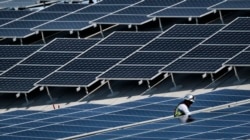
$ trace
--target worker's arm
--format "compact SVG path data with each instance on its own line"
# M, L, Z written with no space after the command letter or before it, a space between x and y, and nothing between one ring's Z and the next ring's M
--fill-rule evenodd
M180 104L178 107L178 109L182 111L184 114L185 115L191 115L191 114L188 108L185 104Z

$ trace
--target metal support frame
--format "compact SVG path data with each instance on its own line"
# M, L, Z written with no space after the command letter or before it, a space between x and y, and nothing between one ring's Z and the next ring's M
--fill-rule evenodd
M196 22L196 24L199 24L198 19L199 18L195 18Z
M103 30L101 24L99 24L100 31L103 38L104 38L104 35Z
M174 79L173 73L170 73L172 82L175 88L177 88L177 86Z
M110 81L107 81L107 83L112 95L114 94L114 93L111 86Z
M46 44L45 37L44 38L44 34L41 30L41 34L42 38L44 44Z
M236 67L235 66L233 67L235 75L238 81L240 82L241 80L238 74Z
M23 45L23 41L21 37L20 40L20 44Z
M150 82L151 81L147 80L148 88L151 88Z
M224 22L221 10L219 10L219 14L220 18L222 24L224 24Z
M87 86L86 88L85 86L85 91L88 96L89 93Z
M80 38L80 33L81 32L77 31L77 36L79 40Z
M27 105L30 103L27 96L27 93L24 93L25 97L25 98Z
M215 82L214 77L212 73L210 73L211 79L213 84Z
M51 101L53 101L53 99L51 95L48 87L47 86L45 87L48 95Z
M139 26L135 25L136 32L138 32L138 27Z
M161 31L163 32L163 29L160 17L159 20L159 26Z

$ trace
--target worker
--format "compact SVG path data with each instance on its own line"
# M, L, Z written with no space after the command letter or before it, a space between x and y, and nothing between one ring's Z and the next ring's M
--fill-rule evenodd
M177 107L175 108L174 113L174 117L178 117L180 120L180 121L184 123L185 122L191 122L195 120L191 117L191 112L189 110L190 106L195 102L195 97L193 95L189 94L185 96L183 101L179 103Z

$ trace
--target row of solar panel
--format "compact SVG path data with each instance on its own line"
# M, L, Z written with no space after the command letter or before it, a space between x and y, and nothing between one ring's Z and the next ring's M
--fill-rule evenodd
M92 5L76 4L57 4L44 9L25 16L17 20L10 22L10 18L15 17L21 17L22 13L26 11L22 11L19 13L12 11L1 11L0 16L3 20L2 19L0 23L9 23L0 27L0 36L6 38L14 38L12 37L24 38L34 34L34 31L59 31L84 30L93 26L88 22L93 21L92 23L101 24L131 24L140 25L150 21L156 17L200 17L204 16L213 12L212 10L207 10L208 7L215 5L222 2L222 0L207 0L209 1L194 0L180 1L182 0L164 1L153 1L149 0L141 1L138 0L134 1L119 2L113 1L107 1ZM153 15L149 15L153 13Z
M180 124L177 119L165 120L139 126L135 123L157 119L164 117L168 117L172 116L175 105L179 103L182 99L162 97L151 97L127 103L114 105L84 104L56 110L44 112L28 111L17 111L6 113L0 115L1 133L1 138L5 137L8 138L30 138L39 139L43 138L50 139L63 138L81 134L94 133L97 131L121 127L128 125L136 125L136 127L129 127L131 128L101 134L105 140L110 138L106 136L110 134L114 137L123 137L125 130L129 136L130 135L145 131L156 130L163 128L168 132L175 129L180 131L182 125L185 129L192 126ZM228 126L232 127L233 126L240 125L239 120L242 124L249 120L249 112L246 111L249 106L243 106L239 108L234 108L227 110L221 110L210 113L198 113L193 116L197 119L192 125L204 125L209 124L217 130L217 127ZM250 96L249 91L243 90L218 90L210 93L198 95L195 104L193 104L192 109L197 111L198 110L217 106L249 99ZM211 128L207 126L207 129L187 129L195 131L197 134ZM100 135L96 135L88 138L93 139L100 138ZM240 112L230 116L224 113L233 113ZM206 120L208 117L216 119ZM224 120L231 120L230 123L226 121ZM164 136L170 137L168 134ZM220 124L216 122L221 121ZM225 117L221 116L225 114ZM174 125L177 127L172 127Z
M97 44L98 40L58 39L53 41L11 69L1 74L1 89L2 92L10 91L13 92L29 91L34 88L34 83L42 79L36 86L75 86L88 86L97 80L96 77L103 79L112 79L116 80L127 79L133 80L150 79L159 74L159 70L177 59L176 61L161 71L164 72L198 73L211 72L215 72L223 68L222 64L241 51L247 48L247 44L242 44L241 39L234 43L235 45L220 43L211 43L212 45L205 44L203 40L212 35L212 37L204 41L215 40L214 37L222 32L231 34L235 33L224 29L231 27L230 24L223 29L224 25L176 25L161 34L152 32L115 32ZM12 54L12 66L14 63L14 59L20 57L3 46L3 55L4 61L7 54ZM233 27L235 22L244 23L250 18L239 18L232 23ZM101 74L112 66L114 67L100 76ZM7 66L1 70L7 70L10 64L6 64ZM223 35L224 40L231 40ZM235 32L240 33L244 36L246 32ZM203 45L197 45L203 41ZM223 53L217 54L218 50ZM217 37L216 41L222 39ZM129 54L131 56L124 60ZM242 62L247 63L243 58ZM21 83L25 81L25 86ZM15 84L9 84L14 81ZM218 32L221 28L223 30ZM51 75L47 77L48 73ZM106 60L100 60L104 58ZM242 20L245 22L240 22Z

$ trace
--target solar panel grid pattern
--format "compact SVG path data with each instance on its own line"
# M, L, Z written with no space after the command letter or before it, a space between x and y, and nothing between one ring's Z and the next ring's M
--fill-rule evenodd
M202 0L204 1L198 0L188 0L181 2L181 3L174 6L175 7L190 7L188 8L194 7L192 8L202 7L206 8L219 3L223 1L224 0Z
M238 1L234 0L228 0L230 1L225 1L222 3L215 6L211 7L212 9L225 10L229 9L232 10L240 10L249 9L250 5L250 2L247 0L242 0Z
M192 8L194 9L186 8L177 8L171 7L173 8L168 8L164 10L162 10L159 12L155 13L149 16L152 17L201 17L209 13L211 13L211 11L206 9L207 8Z
M1 63L0 67L0 71L4 71L8 69L12 66L13 66L18 63L18 62L22 60L23 59L14 59L16 58L12 59L1 59L0 57L0 65ZM1 72L0 74L1 76Z
M226 61L225 65L234 66L249 66L250 64L250 59L249 61L250 57L250 52L241 52L241 53L237 55L231 59L227 62Z
M15 118L3 118L4 115L14 115L15 111L11 114L1 114L3 119L0 120L0 124L4 125L5 124L10 125L7 127L2 127L2 132L11 138L12 136L16 137L20 136L24 137L45 138L61 138L101 130L108 128L134 123L138 121L142 121L163 116L167 116L172 114L172 111L177 103L183 99L177 99L162 97L150 97L135 101L111 106L90 104L85 104L46 112L30 113L23 115L17 112L20 115ZM199 134L201 132L208 131L226 126L233 126L240 122L227 121L233 119L231 116L217 119L206 120L208 115L212 117L219 117L219 115L229 114L231 112L226 112L222 113L202 113L196 114L196 121L190 125L181 125L178 119L174 119L159 121L155 123L151 123L133 127L127 129L109 132L102 134L93 136L88 138L93 138L103 136L103 140L111 137L117 138L124 136L136 135L132 138L139 137L141 132L148 132L142 137L148 136L154 138L161 138L163 135L153 135L159 132L170 135L165 135L166 136L175 138L178 137L191 135L191 133ZM201 99L209 97L211 100L209 107L213 106L212 102L219 102L221 106L227 102L233 102L247 99L249 96L249 91L239 90L220 90L206 94L197 95L197 103L204 103ZM177 130L182 132L185 127L192 128L187 130L192 130L195 132L189 132L185 131L187 135L172 135L169 133ZM234 94L238 93L238 98L224 98L228 95ZM208 123L210 127L204 127L202 123ZM161 106L158 110L151 110L151 108L155 108ZM242 110L246 108L238 108L238 112ZM214 93L219 95L215 95L218 98L214 98ZM220 102L222 99L226 102ZM39 116L39 119L33 119ZM177 127L168 127L175 125ZM160 127L161 131L157 131ZM200 109L205 108L201 106ZM248 94L248 97L244 96ZM171 104L175 102L175 105ZM132 106L129 109L128 106ZM145 111L144 108L148 108ZM238 116L244 116L243 114ZM219 120L223 118L223 121ZM218 136L216 135L212 137ZM16 129L21 128L23 129Z
M233 21L226 26L223 30L236 31L248 31L250 30L250 26L249 21L250 23L250 18L245 17L247 18L245 18L242 17L238 18L234 21Z

